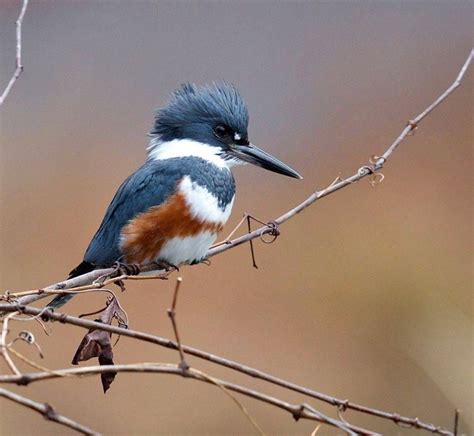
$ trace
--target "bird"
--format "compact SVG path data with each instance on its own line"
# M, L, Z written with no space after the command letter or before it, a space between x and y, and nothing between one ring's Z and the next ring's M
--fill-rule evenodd
M236 86L223 80L203 85L185 83L173 92L167 106L156 111L145 163L132 174L121 184L106 211L103 220L85 252L83 261L71 271L68 278L73 278L99 268L109 267L119 262L125 265L155 263L173 266L183 264L194 264L202 261L229 217L234 203L236 187L231 169L238 165L249 163L292 178L301 179L301 175L289 166L251 143L248 136L249 116L247 106ZM56 296L48 305L49 309L57 309L73 297L71 293Z

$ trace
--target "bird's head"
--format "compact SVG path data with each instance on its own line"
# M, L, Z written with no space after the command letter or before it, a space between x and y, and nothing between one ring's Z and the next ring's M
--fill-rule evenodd
M157 111L154 126L150 133L152 140L148 149L150 154L163 154L162 149L165 144L171 148L177 144L190 148L194 146L202 151L204 147L221 158L230 166L242 163L251 163L266 169L295 178L302 178L297 172L285 164L249 142L248 135L248 113L246 105L238 91L234 86L225 82L216 82L210 85L199 87L192 84L185 84L175 91L168 106Z

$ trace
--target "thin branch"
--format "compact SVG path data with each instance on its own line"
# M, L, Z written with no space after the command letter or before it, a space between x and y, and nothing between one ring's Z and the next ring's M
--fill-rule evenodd
M454 436L457 436L458 434L459 415L460 413L459 408L458 410L456 407L455 411L454 422L454 427L453 432Z
M45 419L51 420L74 430L85 435L90 435L97 436L101 434L71 419L60 414L48 403L40 403L19 395L11 391L1 388L0 389L0 396L8 399L19 404L29 408L43 415Z
M244 415L252 425L255 429L261 436L265 436L264 432L255 419L247 410L243 405L225 386L220 383L218 379L211 377L203 372L193 368L193 372L200 374L204 378L221 389L238 407L239 409Z
M16 312L12 312L4 319L2 328L2 332L0 338L0 353L4 359L6 363L12 372L17 375L22 374L18 369L9 355L7 342L8 326L9 320L15 316Z
M203 376L201 372L190 368L187 373L187 377L196 380L201 381L215 385L220 385L230 390L266 403L284 410L290 413L296 420L301 419L309 419L340 428L352 435L357 434L374 436L379 434L350 424L349 425L328 417L311 407L305 404L293 404L240 385L207 376ZM99 374L112 371L116 372L169 374L182 376L182 371L177 364L149 363L141 363L139 364L105 365L63 369L45 372L27 373L20 375L12 375L0 376L0 382L7 383L13 383L21 385L26 385L34 382L53 379L73 375L82 376Z
M173 295L172 305L170 309L166 310L171 321L180 357L180 361L178 366L181 370L183 376L187 378L190 367L185 359L180 339L176 317L176 309L178 293L182 282L182 278L178 276ZM253 417L234 395L229 392L226 387L220 384L218 380L200 371L193 369L193 372L199 372L202 377L207 379L221 389L225 394L229 396L260 435L264 436L264 432Z
M165 279L170 275L171 271L160 270L156 270L154 264L151 264L140 267L141 273L156 273L152 276L135 276L123 275L111 278L106 280L101 283L97 283L96 280L104 276L108 276L116 272L116 268L108 268L98 269L88 273L50 285L44 288L37 289L16 293L6 292L0 299L7 301L27 305L39 300L55 295L69 293L77 294L81 291L100 289L112 283L122 280L138 280ZM0 319L5 315L0 311Z
M474 57L474 49L472 49L467 58L454 82L430 105L411 121L409 121L395 141L388 147L381 157L376 156L375 163L361 167L356 173L349 177L332 184L323 190L314 192L305 200L273 221L277 224L280 225L292 218L297 214L301 212L317 201L368 176L373 174L381 169L391 155L403 140L413 131L418 127L419 123L447 98L456 88L460 86L467 70ZM268 226L264 226L235 239L224 245L219 246L212 249L208 252L207 257L211 257L254 239L258 238L265 234L270 233L273 229Z
M432 424L423 422L416 418L411 418L365 406L345 400L339 399L287 381L246 365L182 344L183 353L223 366L250 376L308 396L330 404L341 410L349 409L366 414L389 420L397 424L425 430L441 435L452 436L452 432ZM115 326L75 317L65 314L28 306L0 304L0 311L15 311L30 315L42 315L45 320L54 320L84 328L101 330L158 345L166 348L178 350L178 345L169 339L130 329L125 329ZM6 380L12 376L0 376L0 383Z
M174 291L173 297L172 304L171 308L167 310L168 315L171 321L179 353L180 357L180 361L179 366L184 374L190 368L186 361L184 355L182 348L177 324L176 319L176 308L178 293L180 286L182 282L182 278L178 277Z
M0 97L0 106L2 106L4 102L10 91L22 73L24 68L22 62L22 26L23 20L25 15L29 0L23 0L22 7L20 13L16 22L16 67L14 72L9 82Z
M447 98L456 88L460 86L474 56L474 49L472 49L454 82L431 104L417 116L413 120L409 121L395 141L389 146L381 156L373 156L374 160L370 164L360 167L356 173L346 178L334 182L320 191L316 191L295 207L270 222L279 226L310 206L318 200L349 186L368 176L373 176L375 172L381 170L391 155L403 140L418 127L420 122ZM17 303L26 305L46 297L45 291L63 291L84 286L89 286L100 277L114 273L114 268L105 268L107 269L96 270L83 275L51 285L43 289L28 291L32 294L13 299ZM275 232L275 227L271 225L266 225L235 239L223 244L219 244L208 251L206 258L210 258L245 243ZM141 267L141 272L155 271L159 278L164 278L170 273L163 270L154 270L152 265ZM141 277L125 275L111 280L141 280ZM13 298L16 294L10 294Z

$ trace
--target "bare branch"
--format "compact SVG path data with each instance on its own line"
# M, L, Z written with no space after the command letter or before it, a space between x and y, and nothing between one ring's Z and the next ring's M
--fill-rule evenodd
M167 310L168 315L171 321L177 345L180 357L180 361L178 366L181 370L183 376L187 378L190 368L185 359L180 339L176 317L176 309L178 293L182 282L182 278L178 277L175 286L171 308ZM223 385L216 379L200 371L199 370L200 375L219 387L227 396L229 396L260 435L264 436L265 434L254 418L250 414L240 401ZM193 368L193 372L195 373L198 371Z
M8 399L19 404L29 408L43 415L47 419L58 423L85 435L90 435L97 436L101 434L71 419L60 414L48 403L40 403L19 395L11 391L1 388L0 389L0 396Z
M425 430L441 435L452 436L452 432L432 424L423 422L416 418L411 418L353 403L348 400L343 400L287 381L246 365L185 345L181 345L182 351L186 354L223 366L250 376L308 396L330 404L341 410L349 409L366 414L389 420L397 424ZM79 318L65 314L28 306L0 304L0 311L19 312L29 315L42 315L45 320L54 320L84 328L101 330L154 344L168 348L178 350L178 345L170 339L157 336L142 332ZM12 376L0 376L0 383L10 381Z
M15 312L8 314L3 322L2 331L0 338L0 353L8 366L13 373L18 375L21 374L9 355L8 350L8 346L6 338L8 333L8 324L10 319L15 316Z
M154 276L135 276L123 275L108 279L100 283L95 283L99 278L113 274L117 269L111 268L98 269L85 274L50 285L44 288L37 289L16 293L8 293L0 298L6 301L27 305L31 303L51 296L66 293L78 293L85 291L101 289L106 286L117 281L124 280L138 280L165 279L170 275L171 271L159 270L155 270L154 263L140 267L141 273L155 272ZM5 315L0 311L0 319Z
M340 428L352 435L357 434L374 436L379 434L350 424L344 423L332 418L326 417L324 414L305 404L293 404L248 388L243 386L207 376L203 376L201 372L190 368L187 372L187 378L225 387L227 389L255 399L277 407L290 413L296 419L309 419ZM24 385L38 381L47 380L73 375L81 376L90 375L101 374L112 371L116 372L169 374L182 376L182 371L179 365L164 363L142 363L138 364L131 364L96 366L64 369L45 372L27 373L20 375L14 375L0 376L0 382Z
M15 83L22 73L24 68L22 62L22 26L23 20L25 15L29 0L23 0L22 7L20 13L16 22L16 67L14 72L9 82L0 97L0 106L2 106L5 100Z
M459 409L455 409L454 423L454 427L453 432L454 436L457 436L458 434L459 415L460 413Z
M223 385L219 381L218 379L211 377L203 372L193 369L193 371L200 374L204 378L221 389L238 407L244 415L249 421L256 430L261 436L264 436L265 434L254 418L250 414L240 401ZM182 372L182 376L183 375L187 376L187 373Z
M178 277L174 291L173 297L172 304L171 308L167 310L168 315L171 321L179 353L180 357L180 361L179 366L184 374L189 368L189 366L186 361L184 355L181 344L178 328L176 320L176 308L178 293L180 286L182 282L182 278Z
M321 191L317 191L312 194L305 200L273 221L278 224L279 226L307 208L318 200L352 184L380 170L397 147L408 135L418 127L419 123L450 95L461 83L469 66L473 59L474 55L474 49L472 49L453 84L430 105L416 117L408 123L397 138L387 149L381 157L373 156L376 158L374 163L370 165L366 165L358 169L356 173L351 176L330 185ZM237 246L271 232L272 228L268 226L264 226L233 240L226 244L214 248L209 251L207 257L211 257Z

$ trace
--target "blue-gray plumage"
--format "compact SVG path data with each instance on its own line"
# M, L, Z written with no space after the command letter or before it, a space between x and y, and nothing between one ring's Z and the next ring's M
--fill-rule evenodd
M70 273L70 278L80 275L98 268L111 266L116 261L131 263L163 262L170 264L193 263L202 259L229 217L234 200L235 184L230 167L248 162L276 172L297 178L302 178L294 170L249 142L248 137L248 114L246 106L238 91L233 85L223 82L217 82L207 86L184 85L174 93L168 105L157 111L148 149L148 158L144 165L125 180L118 190L107 210L100 226L86 250L83 262ZM72 297L68 294L56 297L48 306L55 308L59 307Z
M224 169L215 169L212 164L200 158L192 157L183 157L159 161L149 160L140 168L125 180L118 190L107 210L104 218L85 253L84 261L90 264L98 266L110 266L122 256L119 243L122 228L133 218L155 206L162 204L176 191L177 184L187 175L194 182L214 193L222 210L232 201L235 193L235 183L231 172Z

